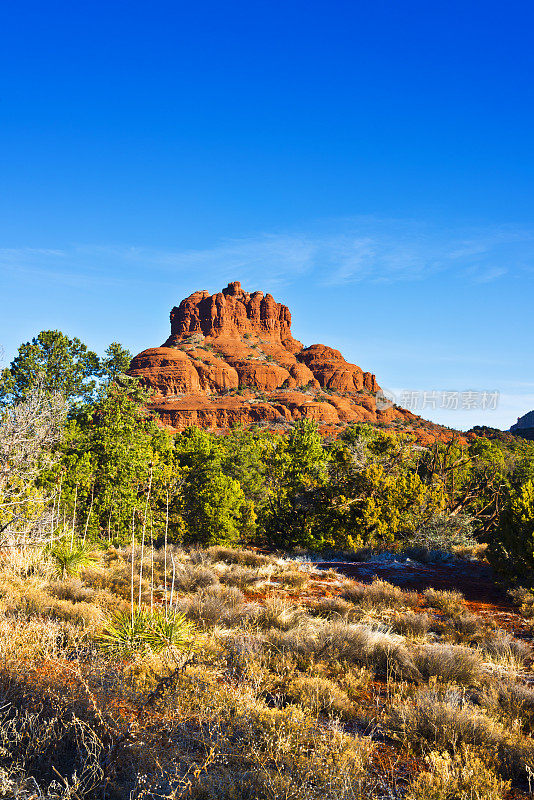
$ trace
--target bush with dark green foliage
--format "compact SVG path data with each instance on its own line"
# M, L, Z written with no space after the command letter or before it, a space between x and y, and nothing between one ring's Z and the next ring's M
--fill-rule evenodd
M531 588L534 588L534 481L530 479L515 487L509 487L504 494L503 507L496 526L492 534L488 551L488 555L494 565L503 576L514 580Z
M76 337L71 339L59 331L42 331L30 341L20 345L17 354L8 368L4 369L0 376L0 404L5 405L25 399L34 388L39 387L46 392L59 393L70 403L94 401L100 380L109 383L128 369L132 355L118 343L114 341L106 351L105 356L101 359Z

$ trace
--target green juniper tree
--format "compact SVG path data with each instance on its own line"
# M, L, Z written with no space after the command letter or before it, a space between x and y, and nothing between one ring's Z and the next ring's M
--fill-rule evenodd
M172 439L165 431L161 430L143 408L149 396L136 379L124 376L102 388L97 401L78 410L69 422L62 448L62 460L49 480L62 483L63 503L71 516L76 510L79 531L82 527L91 535L105 537L125 543L131 535L132 521L138 526L143 518L149 483L150 487L149 507L151 511L161 497L172 459Z
M77 338L71 339L59 331L40 331L32 341L20 345L18 352L8 368L3 369L0 379L0 401L3 405L24 400L38 385L44 392L59 393L70 403L82 401L87 402L94 398L98 383L100 364L99 357Z
M181 492L178 498L179 509L185 525L184 537L186 541L207 544L231 544L239 542L244 527L252 525L253 505L248 503L239 481L227 474L223 467L224 449L219 439L206 431L196 428L189 428L175 438L175 459L183 477Z
M107 349L104 356L101 360L100 375L106 383L116 380L120 375L124 375L128 370L132 357L131 353L118 342L112 342Z
M317 491L324 485L327 478L327 465L330 457L317 430L317 426L313 421L303 420L297 422L287 436L280 437L267 460L267 478L269 490L269 498L262 521L266 539L280 547L294 546L315 547L320 546L314 524Z
M108 384L127 371L131 360L131 354L117 342L110 343L102 359L77 338L69 338L61 331L42 331L31 341L20 345L17 354L9 366L1 371L0 378L0 405L4 406L26 399L36 387L47 393L60 393L70 405L93 402L97 399L99 383Z

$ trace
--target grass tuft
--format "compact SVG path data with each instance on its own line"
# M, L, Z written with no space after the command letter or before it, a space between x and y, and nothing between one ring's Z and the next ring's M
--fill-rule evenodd
M511 783L498 777L479 754L468 746L462 746L457 753L433 751L425 759L427 771L421 773L410 786L404 800L502 800L511 787Z
M398 587L380 579L376 579L370 584L363 584L352 581L345 587L342 593L342 598L356 604L366 608L398 608L415 607L419 605L419 598L416 592L403 590Z
M441 643L423 645L416 653L414 662L425 679L436 677L445 682L472 685L479 683L483 677L483 662L481 654L467 647Z
M527 768L532 769L534 765L534 742L514 731L510 731L501 723L470 704L461 690L451 689L441 692L424 689L411 701L401 700L394 702L389 710L387 726L390 731L419 751L424 753L428 748L442 750L454 754L462 745L492 751L495 755L500 775L505 778L520 778L525 776Z
M427 603L431 608L435 608L447 614L452 615L462 613L465 609L465 601L463 596L460 592L452 591L437 590L429 588L422 593Z

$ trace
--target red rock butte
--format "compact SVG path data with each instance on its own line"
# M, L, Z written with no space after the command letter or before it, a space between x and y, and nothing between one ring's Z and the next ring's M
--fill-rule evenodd
M315 419L323 433L335 434L349 423L362 422L393 426L424 423L428 433L443 430L396 406L386 407L376 400L380 390L374 374L346 361L339 351L322 344L305 347L291 335L291 311L268 294L244 292L239 282L232 282L221 292L211 295L205 290L193 293L170 312L171 335L162 346L144 350L133 359L128 372L154 391L150 406L165 426L176 432L192 425L223 431L235 425L263 424L274 430L284 430L297 419Z

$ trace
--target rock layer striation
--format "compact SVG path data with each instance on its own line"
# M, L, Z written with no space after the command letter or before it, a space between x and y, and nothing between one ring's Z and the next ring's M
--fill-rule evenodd
M165 426L176 432L193 424L215 430L224 430L234 425L265 424L274 429L284 429L297 419L314 419L324 433L334 434L347 425L358 422L419 427L419 418L404 409L382 402L381 391L374 374L346 361L339 351L322 344L305 347L291 335L291 311L268 294L244 292L239 282L232 282L221 292L211 295L206 290L195 292L171 310L171 335L162 346L141 351L131 362L129 374L140 378L153 392L151 406ZM425 422L428 432L439 427Z

